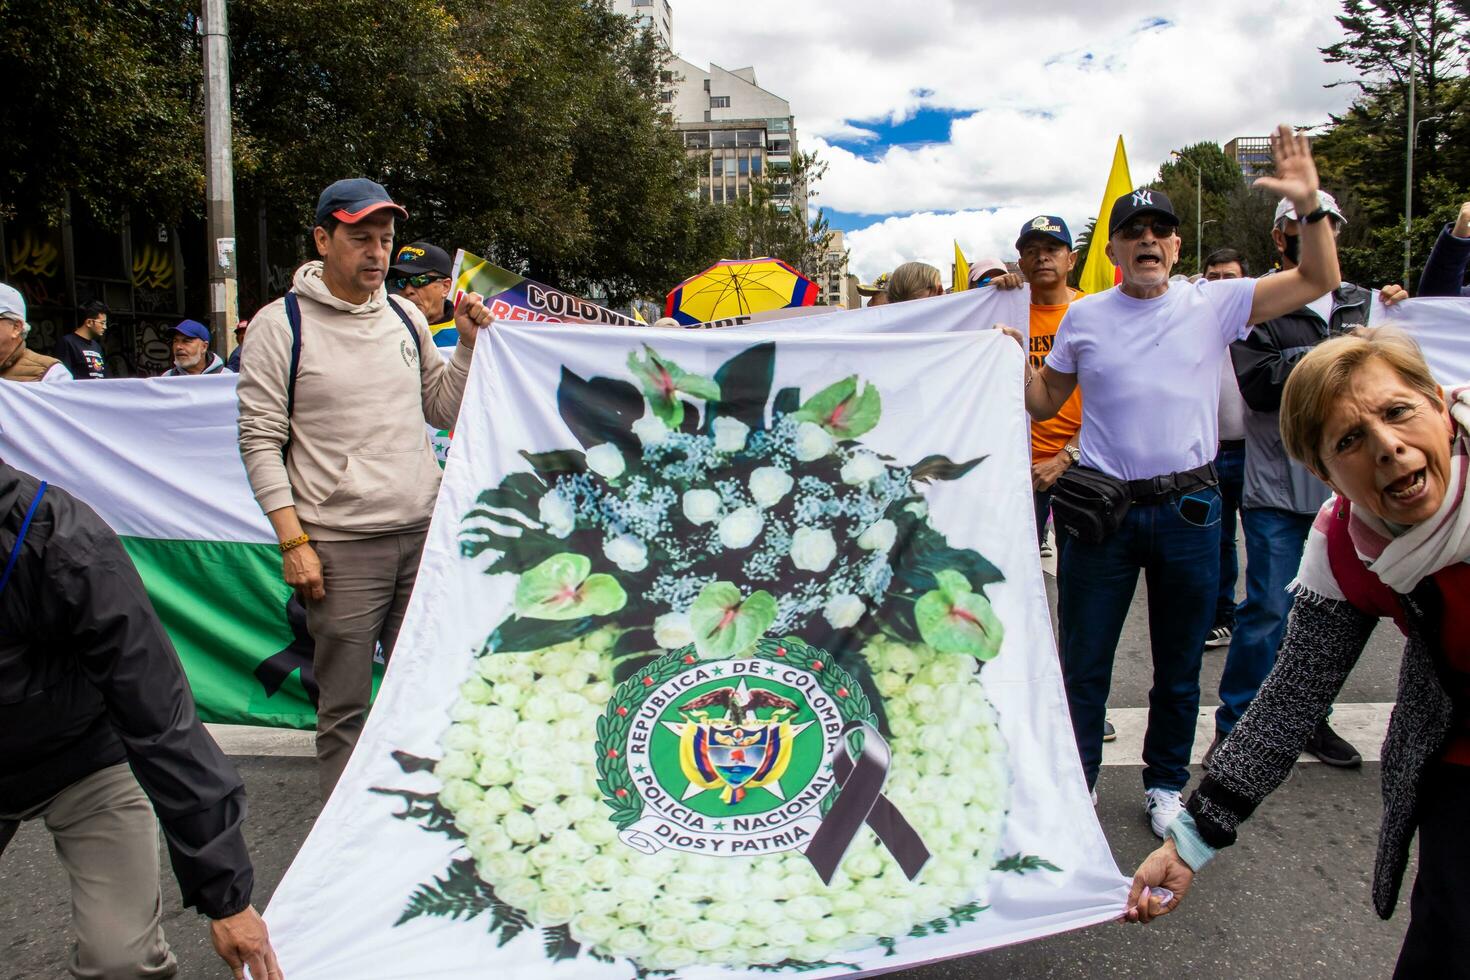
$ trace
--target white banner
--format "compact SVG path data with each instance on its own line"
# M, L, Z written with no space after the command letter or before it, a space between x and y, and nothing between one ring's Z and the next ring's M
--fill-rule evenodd
M692 978L747 976L752 969L817 977L888 971L1117 918L1127 895L1083 783L1068 717L1035 542L1019 348L992 330L927 333L936 313L985 303L961 296L717 332L495 324L480 342L412 602L379 699L347 770L266 912L285 972L295 980L498 975L626 978L657 970Z
M1458 385L1470 380L1470 298L1445 297L1410 299L1391 307L1384 307L1375 292L1370 322L1374 326L1391 325L1405 330L1418 342L1435 376L1442 385Z

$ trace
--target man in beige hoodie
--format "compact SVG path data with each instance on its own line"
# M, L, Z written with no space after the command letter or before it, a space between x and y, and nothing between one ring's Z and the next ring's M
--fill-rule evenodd
M297 269L290 294L265 306L252 320L238 385L240 451L255 497L279 536L285 580L302 598L315 647L314 668L319 691L316 745L323 798L330 795L357 741L370 700L375 647L390 655L413 586L441 474L424 424L451 429L457 417L478 327L490 320L479 294L462 296L455 318L460 340L448 363L436 349L424 317L412 303L387 296L384 283L393 252L394 217L408 217L379 184L358 178L335 182L319 197L313 238L322 259Z

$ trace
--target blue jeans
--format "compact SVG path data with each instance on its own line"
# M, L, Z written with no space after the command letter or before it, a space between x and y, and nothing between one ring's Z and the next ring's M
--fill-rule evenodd
M1218 584L1221 495L1213 488L1194 494L1210 504L1200 523L1192 523L1181 514L1178 501L1132 507L1118 530L1101 544L1087 544L1063 535L1058 574L1061 661L1074 733L1088 786L1095 786L1101 761L1103 728L1116 646L1142 569L1146 578L1153 675L1143 753L1145 787L1179 790L1186 786L1200 694L1199 677L1204 641L1213 621Z
M1220 579L1214 626L1233 626L1236 614L1235 590L1239 572L1237 549L1237 515L1242 506L1245 454L1244 446L1235 448L1221 448L1215 460L1223 502L1221 528L1220 563Z
M1293 597L1285 589L1298 571L1306 540L1315 516L1272 508L1246 508L1241 512L1246 544L1246 597L1239 610L1219 686L1220 706L1216 713L1216 727L1220 732L1230 733L1245 711L1274 664Z
M1033 490L1033 499L1034 503L1039 547L1045 543L1046 535L1046 526L1054 490L1038 491Z

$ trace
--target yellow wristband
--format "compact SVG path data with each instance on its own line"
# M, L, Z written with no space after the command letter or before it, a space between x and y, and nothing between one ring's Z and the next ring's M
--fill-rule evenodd
M309 542L309 536L304 533L296 537L287 540L280 543L279 547L282 554Z

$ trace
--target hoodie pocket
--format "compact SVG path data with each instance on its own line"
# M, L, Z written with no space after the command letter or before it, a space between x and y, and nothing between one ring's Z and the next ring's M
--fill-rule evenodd
M332 525L385 527L422 523L431 514L439 483L440 472L431 450L426 445L407 451L349 456L341 481L318 507L324 522Z

